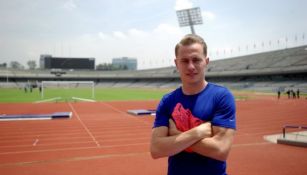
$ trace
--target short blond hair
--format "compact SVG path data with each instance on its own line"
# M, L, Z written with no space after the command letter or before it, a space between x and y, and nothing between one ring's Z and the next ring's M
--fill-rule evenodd
M182 46L188 46L192 44L197 43L201 44L203 47L203 52L206 57L207 55L207 45L203 39L203 38L195 34L190 34L186 35L182 38L180 42L176 44L175 51L175 55L177 58L179 48Z

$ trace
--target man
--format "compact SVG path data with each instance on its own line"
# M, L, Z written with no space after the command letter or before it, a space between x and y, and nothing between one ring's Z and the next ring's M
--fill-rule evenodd
M235 110L235 103L233 95L226 88L210 83L205 80L205 71L209 62L207 55L207 47L202 38L196 35L190 34L184 37L176 46L175 51L176 58L175 63L182 82L182 86L170 93L164 96L157 109L152 135L150 152L153 158L168 157L168 175L178 175L182 174L187 175L201 174L216 175L226 175L226 160L231 148L236 127Z
M281 91L279 88L277 92L278 98L279 99L280 99Z

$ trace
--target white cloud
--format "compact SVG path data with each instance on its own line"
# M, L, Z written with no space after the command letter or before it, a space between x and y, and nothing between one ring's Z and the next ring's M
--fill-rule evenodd
M66 1L63 5L63 8L69 10L70 11L76 9L77 7L76 2L75 4L74 0L70 0Z
M99 32L98 35L99 38L102 39L107 39L109 37L107 35L102 32Z
M124 39L128 37L122 32L118 31L114 31L113 34L113 36L120 39Z
M216 16L213 12L207 11L202 11L202 16L204 19L205 20L211 20L209 21L215 20Z
M193 3L191 2L189 1L191 0L176 0L175 9L176 10L186 9L191 8L193 7Z
M92 34L88 33L86 33L82 35L78 38L85 41L91 41L95 40L95 38Z
M180 29L180 28L167 24L159 24L158 27L156 27L153 31L154 33L161 34L173 35L177 35L181 36L182 34L181 30Z
M148 33L144 31L136 29L133 28L133 29L128 30L128 34L131 36L140 37L144 37L148 36Z

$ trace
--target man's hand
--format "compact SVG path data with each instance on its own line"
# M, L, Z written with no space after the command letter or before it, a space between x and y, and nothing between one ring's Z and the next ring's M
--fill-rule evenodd
M211 123L209 122L205 122L196 127L192 128L192 129L196 131L195 133L197 134L199 138L203 138L210 137L212 136L212 132ZM177 129L176 125L172 119L169 119L169 136L177 135L181 133L183 133ZM184 150L187 152L193 152L191 148L188 148Z
M196 127L192 128L193 129L196 131L197 135L201 138L211 137L212 135L212 131L211 124L210 122L206 122L204 123L203 123ZM176 125L172 119L169 119L169 136L177 135L181 133L183 132L181 131L179 131L176 126Z
M210 122L205 122L194 128L192 128L197 130L197 132L201 138L213 137L212 136L212 126Z

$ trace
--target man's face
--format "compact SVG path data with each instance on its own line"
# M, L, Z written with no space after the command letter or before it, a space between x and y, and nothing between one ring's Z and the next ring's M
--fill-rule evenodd
M204 80L204 75L206 67L209 62L209 58L208 58L203 54L203 50L202 45L198 43L196 43L186 46L182 46L178 49L177 58L175 59L175 63L178 70L179 71L182 82L183 83L193 84L198 83Z

